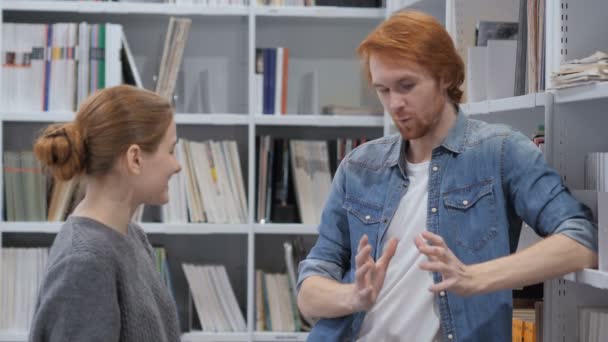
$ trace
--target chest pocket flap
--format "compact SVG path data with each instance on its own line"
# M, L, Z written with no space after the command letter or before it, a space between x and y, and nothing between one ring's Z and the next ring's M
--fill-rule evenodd
M483 197L492 194L492 180L483 181L483 182L456 188L447 191L443 196L445 207L453 209L466 210L470 208Z
M355 217L359 219L363 224L373 224L381 222L382 206L377 204L362 201L358 198L347 196L343 205L343 208Z

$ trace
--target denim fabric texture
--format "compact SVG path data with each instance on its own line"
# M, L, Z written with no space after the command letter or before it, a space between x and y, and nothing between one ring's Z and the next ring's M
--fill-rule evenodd
M597 252L597 227L592 223L589 209L575 200L563 183L558 173L548 166L540 150L524 135L507 126L490 124L468 118L460 111L453 127L441 145L433 150L429 171L428 216L426 229L443 237L450 249L465 264L479 263L508 255L516 250L523 220L541 236L564 234ZM372 248L372 256L375 260L382 255L382 239L401 199L408 190L408 177L405 171L407 142L397 134L369 142L353 150L342 162L337 171L320 222L318 240L307 257L299 266L298 288L306 277L318 275L346 283L354 282L355 260L359 241L365 233ZM440 312L442 340L466 342L480 341L511 342L512 312L512 291L505 290L487 294L462 297L447 291L444 296L436 295ZM319 320L309 335L308 341L354 341L366 312L360 312L346 317ZM434 282L440 282L440 274L434 273ZM416 248L413 241L400 241L411 244L411 248Z

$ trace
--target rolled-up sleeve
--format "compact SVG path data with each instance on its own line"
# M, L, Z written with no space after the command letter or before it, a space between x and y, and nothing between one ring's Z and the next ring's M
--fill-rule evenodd
M297 285L297 289L299 290L303 281L308 277L316 275L321 276L339 281L341 280L350 262L350 256L351 252L350 243L350 237L346 212L343 206L345 194L345 165L348 163L346 158L340 165L332 182L332 186L327 200L325 204L318 229L319 235L317 240L306 259L299 263L299 273Z
M591 210L575 199L563 183L559 174L553 169L548 166L541 151L525 136L518 132L514 132L504 140L502 159L502 170L503 185L513 204L516 214L535 230L538 235L543 237L553 234L563 234L592 250L597 252L598 236L597 226L592 223Z

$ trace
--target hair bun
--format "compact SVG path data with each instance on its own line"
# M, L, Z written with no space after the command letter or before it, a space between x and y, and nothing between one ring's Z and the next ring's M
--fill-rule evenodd
M81 173L84 168L84 143L80 132L77 126L73 123L61 124L52 125L45 129L37 139L34 145L34 152L37 158L57 177L63 180L68 180Z

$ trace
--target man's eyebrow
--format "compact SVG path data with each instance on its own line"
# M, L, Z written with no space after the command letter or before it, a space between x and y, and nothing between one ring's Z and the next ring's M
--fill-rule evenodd
M414 80L414 77L412 76L404 76L393 82L396 84L406 81L410 81L410 82ZM385 85L378 83L372 83L372 86L375 87L386 87Z

